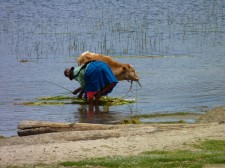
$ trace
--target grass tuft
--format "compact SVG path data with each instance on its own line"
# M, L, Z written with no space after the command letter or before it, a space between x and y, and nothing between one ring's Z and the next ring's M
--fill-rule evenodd
M136 156L119 156L99 158L86 160L75 162L64 162L59 164L68 167L66 166L72 167L70 166L84 167L82 168L89 167L94 167L117 168L127 168L125 167L134 168L138 167L141 168L147 168L151 167L158 168L173 168L178 167L197 168L201 168L206 165L215 164L225 164L225 140L206 140L200 144L193 146L198 149L193 151L187 150L163 151L153 151L145 152Z

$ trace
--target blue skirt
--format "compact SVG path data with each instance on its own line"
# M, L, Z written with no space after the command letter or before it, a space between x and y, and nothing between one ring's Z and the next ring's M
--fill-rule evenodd
M115 77L110 67L105 63L101 61L95 61L90 63L86 69L85 76L85 87L84 89L86 93L89 92L94 92L99 91L103 89L109 85L114 83L116 85L118 82L117 78ZM114 87L111 88L105 92L104 91L104 95L106 95L112 91Z

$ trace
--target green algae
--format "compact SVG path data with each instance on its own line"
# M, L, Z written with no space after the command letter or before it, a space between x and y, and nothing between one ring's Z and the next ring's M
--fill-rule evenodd
M29 62L27 59L22 59L18 62L24 63Z
M59 96L52 96L37 98L37 101L29 102L15 103L15 105L19 105L34 106L39 106L54 105L58 105L75 104L79 104L84 105L89 103L87 100L74 97L70 96L61 95ZM136 101L132 99L127 99L112 97L102 97L99 102L99 105L106 106L115 106L127 104L133 103Z
M190 112L177 112L173 113L163 113L145 114L140 114L131 116L131 118L135 118L139 119L142 123L164 123L168 124L181 123L185 124L191 123L195 123L196 121L202 114Z
M53 105L63 105L66 103L64 102L56 102L42 101L39 101L35 102L27 102L17 103L13 105L19 105L34 106L38 106Z
M174 116L178 116L178 115L182 116L195 115L199 115L199 114L188 112L178 112L174 113L162 113L148 114L135 115L131 117L138 118L150 118L161 117L172 116L170 117Z
M74 99L74 97L62 95L58 95L60 96L51 96L45 97L37 98L37 100L44 101L56 100L59 101L66 100L70 100Z
M129 119L123 119L121 122L121 124L141 124L142 123L139 118L131 118Z

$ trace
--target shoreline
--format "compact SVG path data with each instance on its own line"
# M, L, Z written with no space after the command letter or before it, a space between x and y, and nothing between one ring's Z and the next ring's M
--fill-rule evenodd
M142 124L173 124L180 123L193 124L197 123L198 119L202 117L204 115L210 110L199 113L189 112L177 112L173 113L173 112L166 114L168 113L155 113L151 114L135 115L128 118L122 118L121 120L117 120L104 123L97 123L100 124ZM15 129L15 134L6 135L2 134L0 134L0 140L4 138L18 137L18 132L17 133ZM216 107L212 109L220 108L221 107ZM17 130L18 131L18 127Z
M219 107L208 111L206 114L199 118L198 124L148 124L126 125L119 129L83 131L77 131L53 133L44 134L21 137L13 137L0 139L0 167L32 165L39 164L56 164L63 161L76 161L90 158L119 155L123 156L132 155L136 155L145 151L185 149L189 147L185 144L193 144L208 139L225 140L225 107Z

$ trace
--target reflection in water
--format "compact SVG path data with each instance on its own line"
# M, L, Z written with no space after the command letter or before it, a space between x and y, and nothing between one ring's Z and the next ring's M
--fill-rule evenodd
M111 111L109 111L110 106L95 106L95 110L93 111L89 111L88 109L88 105L80 105L77 109L77 110L79 114L79 122L84 123L106 123L117 120L118 119L116 115ZM77 120L77 116L75 116L75 120Z

